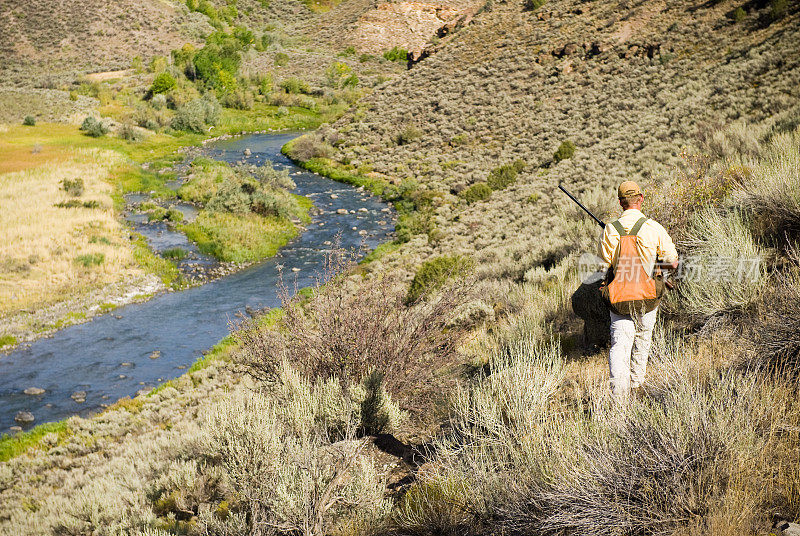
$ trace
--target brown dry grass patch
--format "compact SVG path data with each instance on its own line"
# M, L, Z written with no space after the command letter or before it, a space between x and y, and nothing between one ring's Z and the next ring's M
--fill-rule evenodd
M110 195L112 187L107 180L112 169L120 163L120 156L110 151L84 149L58 159L54 155L49 163L25 170L0 175L0 301L0 315L24 309L34 308L57 301L65 296L113 282L140 273L135 264L127 237L123 237L122 227L115 217ZM86 188L82 196L75 198L69 196L62 187L62 180L76 180L81 178ZM55 205L72 199L98 202L98 208L60 208ZM88 267L76 261L83 255L102 255L102 262Z

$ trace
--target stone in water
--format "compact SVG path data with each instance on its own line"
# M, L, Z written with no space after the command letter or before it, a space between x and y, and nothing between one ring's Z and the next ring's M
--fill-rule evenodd
M15 421L20 424L29 424L35 420L34 416L31 412L23 411L19 411L15 417Z

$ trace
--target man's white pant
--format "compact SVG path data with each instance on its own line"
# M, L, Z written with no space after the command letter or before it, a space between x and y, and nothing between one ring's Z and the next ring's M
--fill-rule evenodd
M631 388L637 387L644 383L649 353L658 309L651 311L640 316L619 315L612 311L610 312L611 322L611 347L609 355L610 384L612 395L618 399L626 397L629 393Z

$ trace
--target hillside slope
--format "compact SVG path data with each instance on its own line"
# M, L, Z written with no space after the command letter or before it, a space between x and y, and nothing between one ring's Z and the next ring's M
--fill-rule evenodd
M3 57L0 70L5 85L12 84L59 86L77 73L105 71L129 68L134 55L146 60L155 55L164 55L188 42L198 44L202 34L210 30L205 17L198 13L190 13L184 3L168 0L126 0L113 2L66 0L58 3L43 0L21 3L6 1L0 3L0 53Z
M549 2L535 12L525 11L521 2L497 3L430 57L367 98L334 125L327 136L338 147L334 159L354 167L368 166L393 180L412 179L433 190L443 192L447 201L436 211L440 234L429 244L439 251L478 251L481 269L520 277L527 270L560 252L571 237L562 235L558 206L567 204L555 187L562 182L592 202L600 188L604 199L613 201L612 187L626 177L650 183L682 161L681 150L713 150L701 141L719 126L740 120L792 128L800 115L800 15L793 6L779 20L771 21L768 5L759 10L753 2L744 21L736 23L730 16L738 2L594 2L562 0ZM449 196L488 179L491 170L519 159L527 164L514 186L493 193L488 200L468 205ZM553 154L564 140L575 142L574 157L553 164ZM397 140L404 129L415 134L410 140Z

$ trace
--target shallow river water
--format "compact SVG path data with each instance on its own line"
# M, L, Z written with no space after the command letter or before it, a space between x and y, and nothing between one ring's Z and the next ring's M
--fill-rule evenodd
M296 276L298 289L310 285L330 244L339 232L343 247L358 247L364 242L369 249L386 240L393 229L393 216L377 198L350 186L326 179L296 167L280 153L280 147L298 134L282 133L245 136L209 144L203 153L218 160L259 164L269 159L277 168L288 168L297 186L295 192L312 198L319 211L304 231L275 257L218 280L182 291L161 294L146 302L124 306L88 322L63 329L50 338L41 339L0 357L0 433L15 425L14 417L18 411L31 411L35 417L34 425L63 418L75 414L91 414L107 404L180 375L208 349L229 333L228 322L247 309L279 306L276 287L280 265L291 288ZM184 244L183 237L165 228L144 230L155 250ZM32 396L22 393L28 387L45 388L45 394ZM85 391L85 402L77 402L70 397L78 391ZM346 209L355 213L337 214L337 209ZM244 157L244 149L250 149L250 157Z

